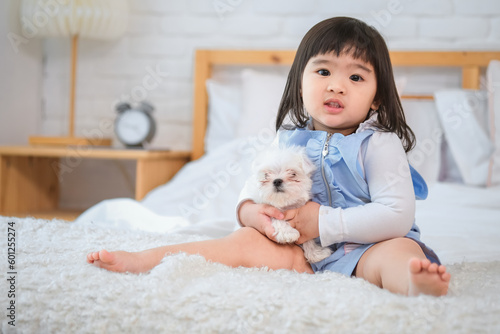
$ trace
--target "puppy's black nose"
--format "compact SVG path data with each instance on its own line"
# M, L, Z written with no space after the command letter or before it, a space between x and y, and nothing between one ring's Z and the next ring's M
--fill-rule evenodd
M273 181L273 185L278 188L279 187L282 185L283 181L282 179L276 179Z

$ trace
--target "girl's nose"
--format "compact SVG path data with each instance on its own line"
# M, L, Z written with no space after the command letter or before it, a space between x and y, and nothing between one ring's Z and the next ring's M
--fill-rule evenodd
M341 80L332 78L329 82L328 85L327 90L333 92L337 94L344 94L345 92L345 87Z

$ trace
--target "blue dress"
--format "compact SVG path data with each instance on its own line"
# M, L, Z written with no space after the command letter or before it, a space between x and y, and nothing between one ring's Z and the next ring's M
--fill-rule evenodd
M373 134L375 130L370 128L345 136L339 133L332 134L322 131L316 131L303 128L298 128L293 130L281 130L278 134L279 145L289 146L293 145L306 147L306 151L310 160L316 165L316 170L313 176L312 200L322 205L335 208L339 207L343 209L362 205L371 202L368 185L363 176L362 169L358 157L361 148ZM310 264L315 272L328 271L338 272L348 276L352 275L360 258L366 250L374 244L356 244L354 248L349 242L341 242L327 246L332 249L333 254L320 262ZM416 170L409 165L416 199L426 199L428 190L425 181ZM421 247L428 259L432 262L439 263L437 255L420 241L420 232L418 227L414 222L412 227L406 236L416 241Z

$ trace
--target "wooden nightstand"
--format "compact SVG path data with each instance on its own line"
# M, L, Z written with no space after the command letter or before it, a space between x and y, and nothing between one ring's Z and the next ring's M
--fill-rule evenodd
M170 180L184 164L190 160L190 152L180 151L130 150L95 147L4 146L0 148L0 215L21 217L32 216L39 218L57 218L73 220L82 212L66 212L58 208L60 179L66 174L77 168L83 159L136 160L136 172L135 199L140 200L152 189Z

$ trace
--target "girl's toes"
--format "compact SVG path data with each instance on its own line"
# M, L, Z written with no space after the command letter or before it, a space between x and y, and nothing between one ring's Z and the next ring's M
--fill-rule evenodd
M414 274L416 274L420 272L422 268L422 266L421 261L417 258L412 258L410 261L409 266L410 272Z
M428 270L428 269L431 264L431 263L428 259L425 259L421 260L422 271L423 270Z
M427 270L428 270L429 273L437 273L438 269L438 265L435 263L433 263L429 265Z
M98 254L100 260L105 263L110 263L114 262L115 258L115 256L111 253L103 249Z

